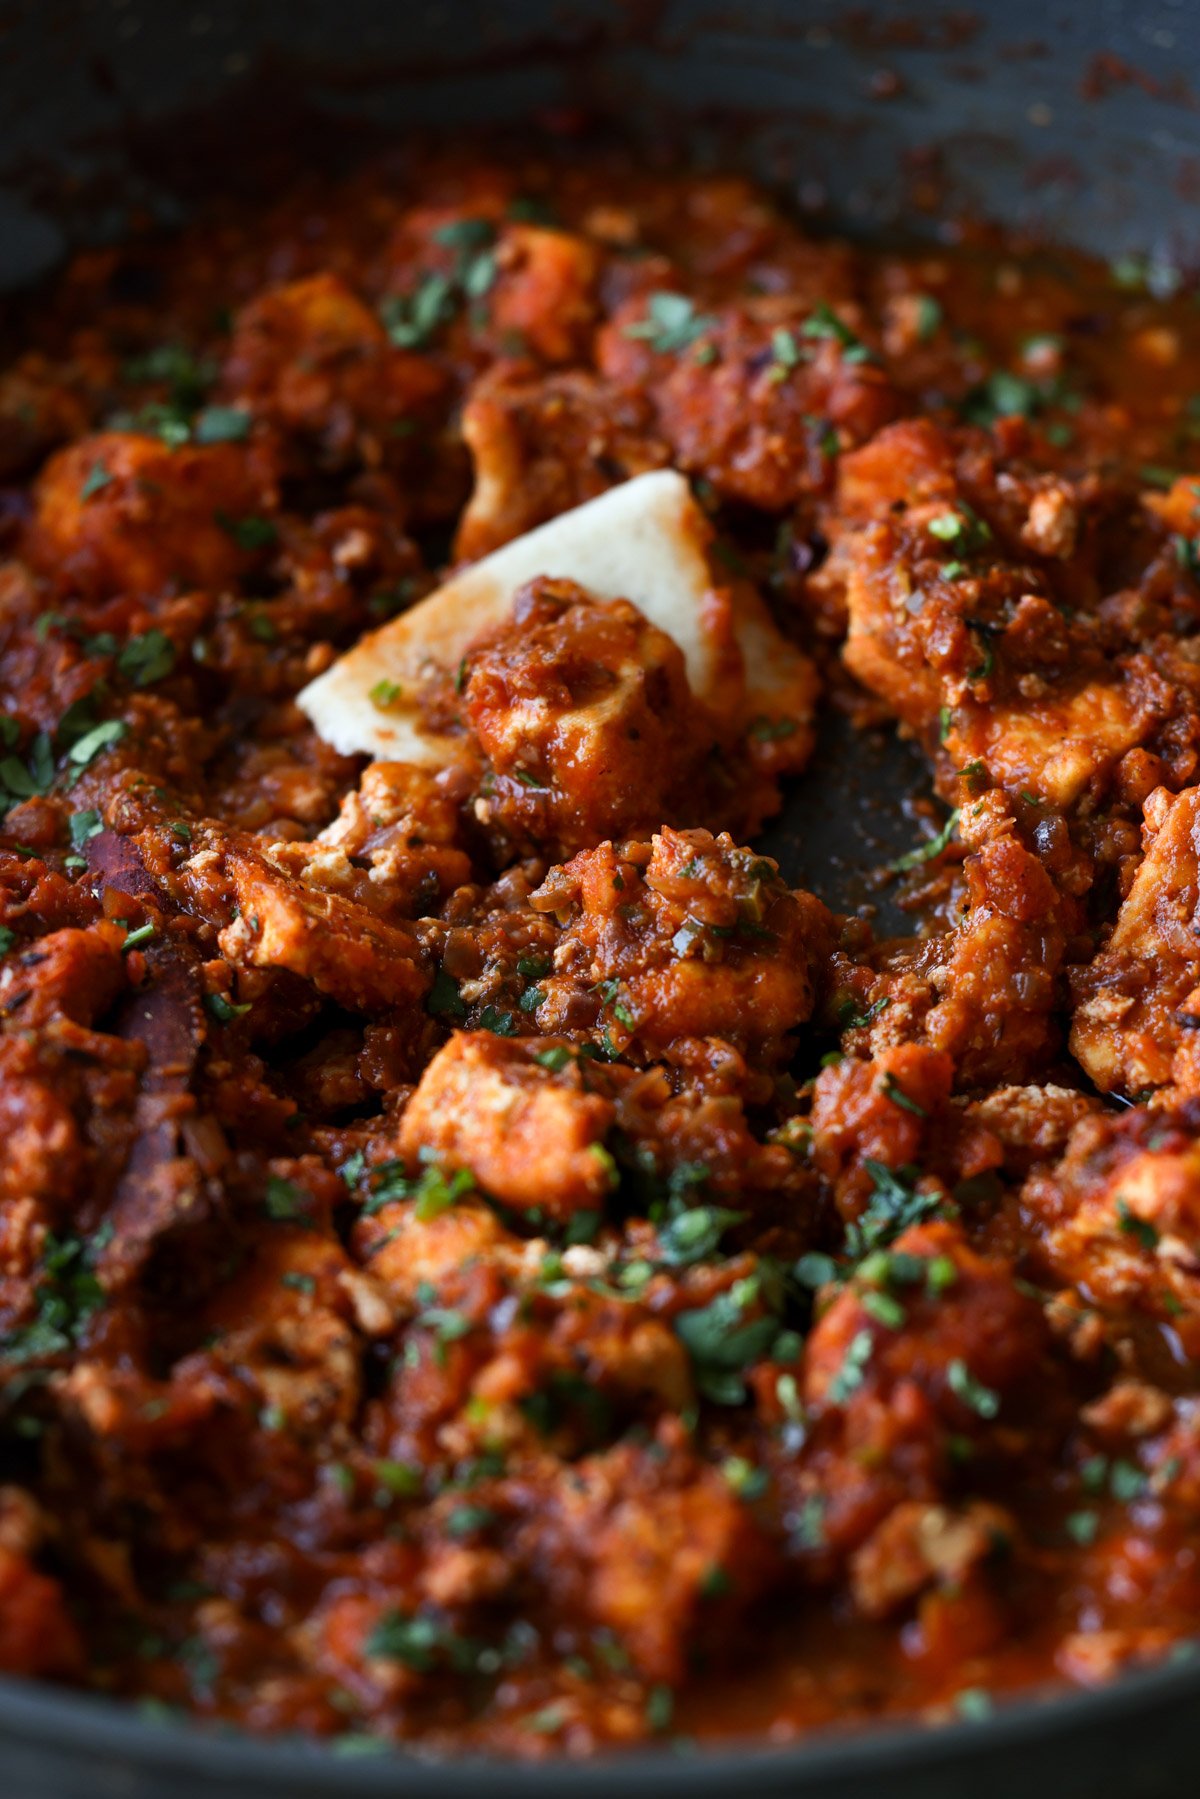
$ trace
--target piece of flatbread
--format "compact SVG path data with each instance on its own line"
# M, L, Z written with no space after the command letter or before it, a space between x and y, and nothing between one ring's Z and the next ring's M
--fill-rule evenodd
M730 701L731 612L713 601L716 581L708 559L713 532L683 475L667 469L638 476L513 541L458 574L406 612L369 635L302 691L297 701L325 740L342 753L368 752L377 758L441 768L463 758L463 739L433 732L418 705L420 692L435 674L453 675L474 640L505 621L517 590L538 576L572 579L601 601L625 598L675 641L684 656L691 687L698 698L725 711ZM787 685L789 669L806 661L777 631L756 596L748 591L738 597L732 616L732 635L765 686L763 711L774 713L765 691ZM383 683L389 698L383 707L371 699Z

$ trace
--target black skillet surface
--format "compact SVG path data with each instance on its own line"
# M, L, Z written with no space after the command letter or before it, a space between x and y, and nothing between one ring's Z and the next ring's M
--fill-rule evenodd
M838 0L229 0L9 0L0 18L0 295L49 271L68 244L119 232L130 201L170 224L201 166L230 170L229 145L268 141L285 120L290 132L279 172L300 164L311 107L348 139L366 122L388 130L518 121L578 104L641 136L678 135L698 156L735 154L821 221L861 233L921 222L922 210L972 211L1111 255L1137 251L1162 270L1197 259L1200 216L1189 201L1200 162L1200 116L1188 80L1200 76L1200 9L1188 0L977 0L971 13L915 0L849 9ZM1009 1799L1019 1791L1062 1799L1175 1799L1196 1790L1193 1720L1200 1722L1200 1660L1183 1659L1093 1694L1033 1695L978 1721L830 1735L801 1746L684 1756L668 1748L579 1767L361 1757L149 1720L129 1707L0 1679L0 1799L346 1799L617 1795L789 1795L828 1799ZM893 736L861 734L830 713L815 761L762 841L790 875L845 911L871 905L883 934L906 924L868 872L913 845L920 833L903 801L924 786L919 759Z

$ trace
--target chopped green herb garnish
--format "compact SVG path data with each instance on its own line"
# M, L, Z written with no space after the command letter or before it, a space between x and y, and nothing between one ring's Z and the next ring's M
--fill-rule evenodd
M659 354L672 354L686 349L705 333L714 329L717 323L716 318L697 313L692 300L686 296L668 291L658 291L649 296L646 319L627 324L623 332L629 338L646 340L652 350Z
M85 767L103 750L122 740L127 733L128 726L121 720L111 719L94 726L75 741L68 751L69 759L79 767Z
M908 1095L901 1087L893 1074L889 1072L883 1076L880 1090L895 1104L902 1109L920 1118L926 1118L928 1114L926 1109Z
M980 1382L962 1359L958 1358L950 1363L947 1370L947 1383L950 1389L961 1402L982 1418L990 1420L996 1417L1000 1408L1000 1399L997 1393Z
M955 808L949 815L940 831L927 842L888 864L889 871L898 873L905 872L939 856L947 849L953 837L961 816L960 808Z
M221 1024L228 1024L249 1012L251 1008L250 1003L233 1003L224 993L215 992L205 995L205 1007L212 1017Z
M511 1037L519 1034L519 1026L512 1012L499 1009L492 1005L487 1005L479 1012L478 1023L480 1028L502 1037Z
M795 720L784 718L773 718L762 716L752 721L749 727L749 735L756 740L765 742L782 741L795 735L799 727Z
M79 496L81 503L85 503L96 494L100 492L112 482L113 476L100 461L93 463L80 489Z
M442 969L438 969L426 1002L427 1009L434 1017L458 1019L465 1019L467 1008L461 997L457 983Z
M793 333L785 327L780 326L772 332L772 354L774 366L783 374L795 369L805 358L805 354Z
M862 1330L855 1334L847 1348L841 1367L829 1386L828 1397L831 1403L841 1405L865 1382L865 1373L873 1351L873 1339L870 1331Z
M418 349L427 345L439 329L454 313L456 306L455 285L448 276L438 273L425 275L415 289L407 295L388 296L380 306L380 316L392 344L399 348Z
M944 313L940 302L933 296L926 294L916 296L917 337L919 342L927 343L935 336L943 321Z
M268 548L278 541L278 529L272 521L264 517L251 515L236 519L219 510L215 515L216 521L243 551L249 553Z
M81 850L84 845L103 830L103 821L99 812L93 808L70 815L69 830L71 844L77 850Z
M860 1303L864 1311L876 1321L888 1329L897 1330L902 1329L907 1320L907 1315L902 1304L889 1294L869 1288L860 1295Z
M1082 1509L1069 1514L1065 1520L1065 1528L1072 1541L1083 1548L1089 1546L1095 1541L1098 1534L1100 1521L1098 1513L1089 1509Z
M742 1282L718 1296L705 1307L681 1313L674 1318L674 1328L691 1355L700 1392L717 1404L740 1405L745 1397L744 1370L767 1355L779 1332L778 1320L770 1315L746 1319L746 1307L759 1291L758 1282L751 1277L747 1293Z
M117 658L117 671L136 688L144 688L166 677L175 667L176 653L174 643L162 631L155 628L131 638L120 651Z
M252 416L243 408L221 405L212 405L205 408L196 416L192 428L193 439L197 444L206 445L228 442L240 442L245 440L249 434Z
M282 1177L273 1174L268 1176L264 1207L267 1216L274 1222L299 1222L308 1220L309 1194Z
M814 339L833 339L841 346L843 362L858 363L876 360L872 352L840 318L827 303L821 302L802 326L802 336Z
M1127 1200L1122 1196L1117 1196L1116 1207L1119 1228L1122 1233L1133 1236L1141 1247L1151 1251L1156 1250L1159 1240L1159 1232L1151 1222L1132 1211Z

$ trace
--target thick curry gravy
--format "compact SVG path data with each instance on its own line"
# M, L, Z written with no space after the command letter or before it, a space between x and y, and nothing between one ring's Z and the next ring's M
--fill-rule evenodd
M0 1037L0 1668L280 1731L546 1756L681 1736L776 1735L885 1711L971 1712L1028 1683L1092 1682L1173 1650L1200 1618L1200 1436L1193 1358L1200 1348L1200 942L1196 936L1200 680L1196 309L1169 272L987 242L894 256L816 239L738 178L647 174L579 152L394 158L265 210L220 213L173 238L80 255L25 321L0 388L4 501ZM752 581L839 699L916 736L944 805L909 859L914 935L885 943L784 881L748 844L811 749L810 717L724 722L696 701L671 638L568 582L533 583L435 701L472 753L446 774L340 757L316 739L294 696L365 632L471 560L626 478L670 465L686 472L716 527L729 583Z

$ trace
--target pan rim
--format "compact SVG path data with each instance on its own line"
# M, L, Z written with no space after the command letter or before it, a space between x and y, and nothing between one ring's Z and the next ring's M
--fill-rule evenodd
M871 1773L920 1774L955 1761L968 1765L997 1752L1035 1749L1055 1738L1079 1737L1100 1721L1137 1723L1146 1712L1200 1699L1200 1652L1186 1639L1189 1653L1088 1688L1041 1687L999 1703L986 1716L931 1722L912 1719L831 1728L795 1743L735 1742L682 1754L671 1745L580 1759L560 1755L533 1762L478 1754L435 1758L398 1747L357 1758L316 1740L300 1742L205 1725L186 1716L157 1720L141 1714L134 1703L21 1678L0 1677L0 1754L17 1740L40 1749L53 1742L68 1756L121 1755L147 1776L183 1772L221 1784L233 1776L299 1799L337 1789L348 1795L395 1795L398 1773L410 1799L443 1799L469 1777L485 1774L494 1799L549 1792L567 1778L583 1791L728 1793L730 1779L754 1774L756 1793L801 1792L833 1779L848 1782Z

